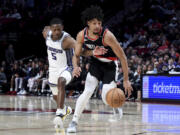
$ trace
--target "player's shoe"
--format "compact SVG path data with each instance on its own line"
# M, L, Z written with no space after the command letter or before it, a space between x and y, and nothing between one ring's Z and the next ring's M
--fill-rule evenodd
M72 110L70 106L67 107L65 106L66 113L64 114L55 115L61 117L62 120L64 121L66 117L72 113Z
M119 119L121 119L123 116L123 112L122 108L113 108L113 112L116 118L117 117Z
M67 116L71 114L72 112L72 111L71 107L67 106L69 107L65 107L66 111L66 113L65 114L61 114L57 115L56 116L54 119L53 124L54 122L55 126L56 131L59 129L65 128L63 126L63 122Z
M69 125L68 129L67 127L67 132L70 133L76 133L77 131L77 123L74 121L72 121Z
M56 130L56 133L53 135L66 135L65 130L63 127L62 129Z

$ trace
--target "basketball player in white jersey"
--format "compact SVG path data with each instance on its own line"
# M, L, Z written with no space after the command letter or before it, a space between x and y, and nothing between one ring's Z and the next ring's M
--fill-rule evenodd
M101 8L100 8L96 6L90 6L92 7L86 9L82 14L82 18L85 23L87 26L82 30L78 33L76 41L77 41L77 45L76 45L74 57L77 57L76 60L79 58L82 50L82 48L84 48L88 50L92 50L96 47L99 46L100 48L104 48L108 51L105 54L92 56L91 59L89 70L85 83L85 88L83 93L81 94L76 103L76 106L72 121L67 129L67 132L77 132L77 129L78 121L83 110L84 110L85 106L92 95L100 80L103 82L102 95L102 99L105 104L107 104L106 99L106 95L109 90L116 87L115 77L116 75L116 66L115 62L118 58L121 62L121 63L123 71L124 79L123 83L125 91L128 95L129 96L131 95L132 87L128 77L128 66L126 57L123 50L114 35L107 28L103 28L102 25L103 14ZM78 77L79 76L81 71L79 65L78 66L79 61L73 61L74 68L73 73L73 75ZM122 109L120 109L120 113L122 114Z
M73 49L75 48L76 42L67 32L63 31L63 26L62 22L59 18L55 18L51 20L50 25L51 26L46 26L43 31L43 35L46 40L47 51L48 55L49 67L49 76L48 80L50 88L53 94L53 97L57 104L57 107L56 116L54 120L55 128L59 128L63 126L62 120L63 121L64 120L66 116L70 114L72 111L71 107L67 107L64 105L65 95L65 85L66 85L71 81L72 77L71 70L72 72L72 63ZM82 52L82 55L86 56L90 56L94 54L96 55L98 54L102 54L106 53L104 49L100 48L96 48L95 51L86 51Z

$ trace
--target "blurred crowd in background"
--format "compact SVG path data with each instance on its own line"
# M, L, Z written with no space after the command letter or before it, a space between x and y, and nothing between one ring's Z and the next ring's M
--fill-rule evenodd
M129 68L129 77L133 85L134 91L131 97L133 100L137 99L138 91L141 91L141 78L143 74L180 74L180 0L122 0L118 5L117 1L109 0L38 0L0 0L0 71L0 87L1 93L23 95L27 94L32 95L46 95L51 96L51 92L47 84L48 72L48 66L45 42L42 36L42 29L48 24L52 17L58 17L64 20L64 29L74 37L83 28L80 17L82 11L90 5L98 5L103 9L105 16L103 24L104 27L108 27L115 35L123 48L127 56ZM83 91L84 87L85 78L88 71L89 63L89 58L82 58L81 65L83 71L80 77L75 79L66 87L67 91L67 96L78 96ZM118 60L118 68L117 83L118 87L123 89L122 83L123 81L123 73L120 62ZM101 98L101 81L93 97Z

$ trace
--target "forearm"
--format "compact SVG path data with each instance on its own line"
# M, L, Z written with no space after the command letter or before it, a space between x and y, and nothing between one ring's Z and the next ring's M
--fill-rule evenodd
M124 81L129 80L128 73L129 75L128 71L129 73L128 69L129 71L128 66L127 59L124 53L123 53L121 57L120 58L122 68L123 72L123 75Z
M73 67L76 68L74 67L79 67L80 63L80 56L78 56L74 55L72 59Z

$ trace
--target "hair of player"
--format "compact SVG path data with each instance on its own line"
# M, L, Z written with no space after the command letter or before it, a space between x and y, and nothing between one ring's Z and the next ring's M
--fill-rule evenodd
M96 19L100 21L104 21L103 20L104 15L102 9L98 6L92 6L88 8L83 11L81 15L82 15L81 18L85 26L87 23L87 21L89 21L93 19Z
M61 19L57 18L53 18L50 22L50 26L57 24L59 24L63 25L63 23Z

